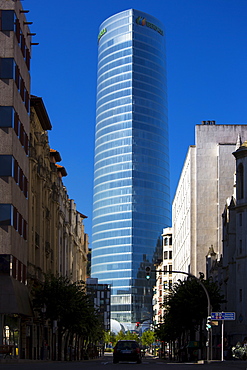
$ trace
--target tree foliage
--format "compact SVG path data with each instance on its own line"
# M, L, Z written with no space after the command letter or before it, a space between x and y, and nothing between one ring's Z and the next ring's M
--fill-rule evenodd
M127 331L126 333L122 331L120 331L116 336L116 341L123 340L134 340L138 342L139 342L140 339L138 334L134 332Z
M145 330L147 331L144 331L141 337L141 341L143 346L148 346L148 347L152 345L155 342L156 336L155 332L150 330Z
M92 342L103 338L103 330L99 316L85 290L83 282L72 283L67 277L49 274L45 276L45 282L39 285L33 289L33 301L34 309L41 314L42 308L45 307L45 319L49 319L51 323L55 320L57 321L58 328L60 339L65 334L68 341L70 336L76 335L84 340L84 342Z
M198 327L207 316L208 310L208 304L207 297L204 290L195 278L188 278L187 280L181 281L174 285L169 295L165 299L164 304L166 308L166 313L164 317L164 324L160 325L156 330L156 333L159 339L164 340L174 340L180 336L185 331L195 331ZM221 303L225 302L218 286L216 283L209 279L205 281L202 277L200 280L207 290L210 298L212 309L216 311L220 310Z
M117 341L116 336L117 335L113 332L112 332L108 331L110 332L105 332L104 335L104 341L106 344L110 344L114 347Z

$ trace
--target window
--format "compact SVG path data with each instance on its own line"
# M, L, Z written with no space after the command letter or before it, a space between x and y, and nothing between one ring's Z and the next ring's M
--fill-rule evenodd
M242 254L242 241L240 238L239 243L239 253Z
M165 238L164 239L164 246L167 246L169 243L169 241L167 237Z
M21 30L20 23L19 19L16 16L15 12L12 10L0 10L0 31L14 31L19 45L23 54L24 59L25 59L28 70L30 69L30 52L28 48L27 47L25 38Z
M243 165L241 162L237 168L237 198L242 199L244 196L244 170Z
M30 97L25 85L24 79L22 77L20 73L19 67L16 64L13 58L0 58L0 78L3 79L14 79L16 84L16 86L19 92L23 102L27 110L27 112L29 112L30 104Z
M239 301L242 302L242 296L243 298L242 293L242 289L239 289Z
M242 226L242 213L240 213L239 216L239 226Z
M12 265L12 276L15 280L17 276L17 260L13 255L11 259Z
M1 254L0 257L0 273L9 274L10 274L10 255L5 254Z
M172 265L169 265L169 273L173 272L172 271Z
M26 240L27 240L27 223L26 221L18 211L12 204L0 204L0 226L13 226L16 231Z
M18 225L18 230L17 230L22 237L23 233L23 218L21 214L19 212L18 217L18 223L17 227Z
M28 150L29 142L28 136L25 131L23 124L20 122L18 114L17 114L12 106L1 106L0 109L0 127L5 127L14 128L14 130L20 141L24 149L26 154L28 154Z
M172 251L169 251L169 259L172 259Z
M14 111L13 107L9 106L1 106L0 109L0 127L13 127L14 117Z
M14 178L15 181L18 185L25 196L27 199L28 193L28 183L27 179L22 170L19 166L18 163L14 157L10 155L0 155L0 177L10 176Z
M15 18L15 14L13 10L0 10L0 30L3 31L13 31L14 29Z
M0 78L3 79L13 79L14 77L14 59L12 58L1 58L0 61Z
M16 208L14 206L13 215L13 226L16 231L18 228L18 213Z
M12 205L10 204L0 204L0 226L7 226L12 224Z
M166 251L164 251L164 259L167 259L168 257L168 252Z
M40 237L38 233L36 231L35 236L35 246L38 247L40 246Z
M13 164L14 158L10 155L0 155L0 177L11 176L13 176Z

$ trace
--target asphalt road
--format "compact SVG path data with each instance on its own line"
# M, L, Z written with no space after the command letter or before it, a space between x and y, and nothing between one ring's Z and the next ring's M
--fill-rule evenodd
M142 364L129 363L121 362L117 364L113 364L111 354L105 354L105 356L98 359L78 362L52 362L48 361L8 360L8 362L0 362L0 370L80 370L107 370L105 369L114 370L165 370L198 370L196 369L205 370L247 370L247 361L235 361L213 362L207 364L179 363L169 362L149 356L147 356L143 359Z

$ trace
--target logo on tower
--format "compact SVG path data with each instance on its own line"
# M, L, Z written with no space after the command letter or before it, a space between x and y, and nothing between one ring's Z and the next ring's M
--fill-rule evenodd
M146 18L140 17L140 16L136 19L136 23L140 25L145 26L146 24Z
M154 24L147 21L146 18L140 16L136 18L136 23L139 25L146 26L152 29L157 32L163 36L164 35L164 31L160 28Z
M101 38L107 31L107 29L105 28L101 30L98 36L98 42L99 42Z

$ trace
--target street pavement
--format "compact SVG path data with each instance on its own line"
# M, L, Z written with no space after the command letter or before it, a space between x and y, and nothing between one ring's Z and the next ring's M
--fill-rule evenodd
M209 363L182 363L170 362L147 354L143 359L142 364L124 363L113 364L111 353L105 353L105 356L90 360L68 362L62 361L43 361L21 360L12 359L8 360L0 360L0 370L80 370L106 370L105 367L107 367L111 370L133 370L137 367L141 366L143 370L217 370L247 370L247 361L213 361Z

